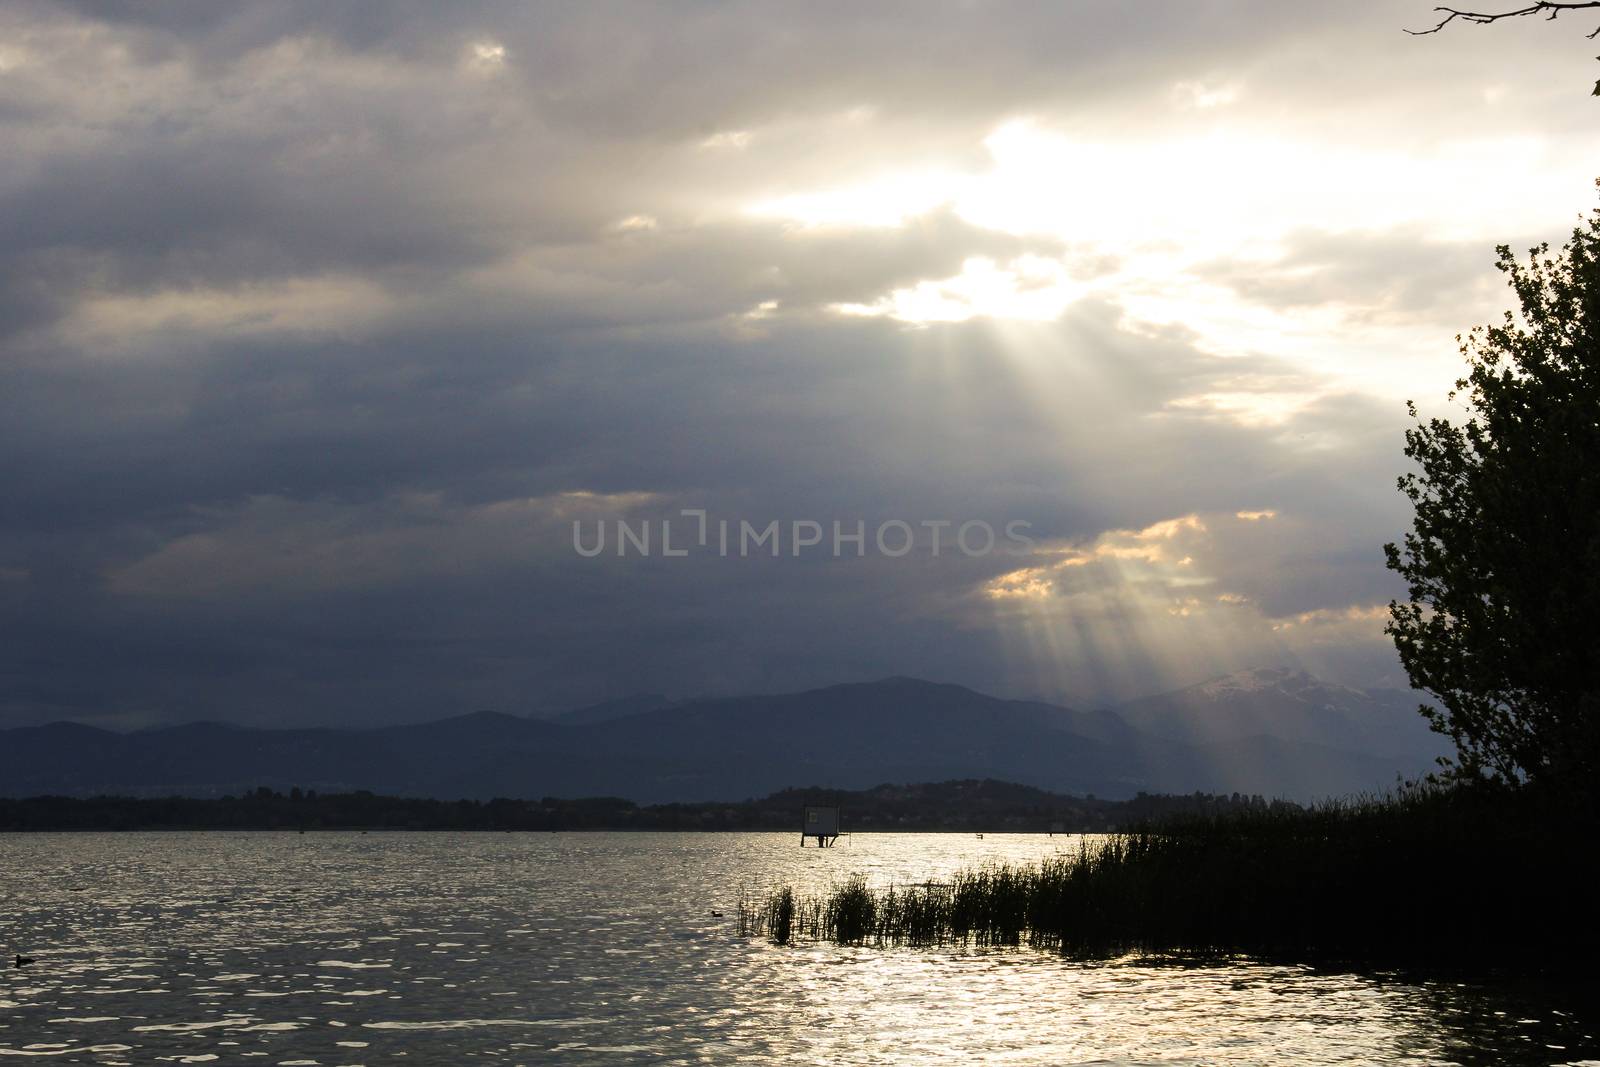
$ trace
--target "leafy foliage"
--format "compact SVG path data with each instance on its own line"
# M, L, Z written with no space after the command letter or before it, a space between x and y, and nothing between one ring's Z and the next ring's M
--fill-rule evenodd
M1600 211L1594 212L1555 257L1546 243L1531 250L1525 264L1500 245L1497 268L1507 274L1520 306L1520 316L1508 312L1499 325L1477 328L1459 342L1470 369L1450 396L1466 400L1471 416L1461 425L1435 417L1408 430L1405 452L1421 468L1398 482L1415 509L1414 526L1401 545L1386 545L1387 565L1407 580L1409 601L1392 603L1388 628L1413 685L1434 695L1442 707L1421 710L1457 746L1454 774L1513 782L1534 780L1592 791L1600 761L1600 457Z

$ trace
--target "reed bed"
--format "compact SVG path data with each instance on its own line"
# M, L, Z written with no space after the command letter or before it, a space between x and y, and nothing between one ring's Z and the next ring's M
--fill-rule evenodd
M1391 796L1327 803L1311 809L1188 818L1111 835L1038 862L961 871L945 883L873 888L858 876L813 897L800 898L788 887L739 903L739 932L785 944L803 940L878 946L1033 946L1088 957L1140 954L1242 954L1281 958L1559 965L1558 955L1592 961L1597 942L1591 897L1600 877L1592 821L1512 793L1412 788Z

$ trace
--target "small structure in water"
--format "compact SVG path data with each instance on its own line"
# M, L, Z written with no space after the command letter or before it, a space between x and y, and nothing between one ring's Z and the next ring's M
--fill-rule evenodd
M803 848L807 838L816 837L818 847L831 847L840 835L840 809L836 807L807 805L803 811L801 844Z

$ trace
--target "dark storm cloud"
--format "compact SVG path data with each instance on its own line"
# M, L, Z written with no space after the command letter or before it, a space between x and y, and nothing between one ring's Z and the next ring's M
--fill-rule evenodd
M804 7L313 5L14 5L0 21L0 406L0 723L72 718L129 724L198 717L315 723L425 717L483 706L520 710L649 690L683 694L794 687L898 672L1086 700L1156 681L1138 647L1096 663L1027 665L984 591L989 582L1050 557L803 559L579 559L570 547L572 519L675 519L682 507L750 521L1027 520L1043 551L1084 551L1180 516L1208 517L1194 560L1209 592L1253 605L1257 623L1366 605L1389 595L1373 552L1403 518L1393 492L1399 406L1335 390L1270 352L1219 357L1193 332L1133 323L1106 294L1084 298L1056 323L971 322L920 329L834 311L961 271L970 258L1047 257L1084 283L1116 274L1121 250L980 228L943 203L894 226L809 226L747 206L903 168L979 173L990 163L981 140L1007 118L1038 113L1105 131L1172 104L1174 83L1252 80L1276 86L1264 107L1303 106L1308 123L1328 120L1318 45L1395 19L1387 4L1346 13L1281 5L1105 5ZM1398 316L1428 308L1464 275L1461 246L1386 232L1354 237L1303 231L1266 271L1218 259L1202 274L1267 307L1366 302ZM1120 617L1185 596L1173 576L1102 570L1093 587ZM1315 398L1282 419L1254 423L1218 413L1206 396L1278 390ZM1395 89L1351 84L1344 103L1359 111ZM1241 637L1236 667L1283 650ZM1265 508L1283 517L1252 527L1225 517Z
M677 509L698 506L727 519L853 521L1025 518L1040 540L1089 538L1108 525L1140 525L1190 510L1270 505L1316 517L1308 552L1375 537L1394 510L1361 487L1332 501L1321 455L1297 455L1273 439L1296 429L1252 430L1210 420L1160 416L1160 382L1188 383L1217 361L1173 344L1117 342L1110 314L1090 309L1052 332L1064 357L1050 375L1067 408L1042 414L997 358L992 330L978 324L952 331L954 384L916 379L925 356L916 335L879 323L782 328L751 356L748 345L615 345L543 361L473 340L475 375L422 381L394 391L321 389L314 419L301 392L243 400L218 387L195 390L196 403L157 450L176 462L88 462L68 483L101 504L84 516L69 493L32 503L33 511L78 517L64 532L84 539L86 525L121 533L87 540L84 551L109 553L107 583L80 588L72 601L34 609L35 684L59 672L68 699L89 683L103 700L194 714L278 715L288 699L304 718L424 713L444 702L519 708L653 686L681 692L822 684L834 676L908 670L1005 687L995 636L972 626L971 589L1028 560L1008 556L893 559L577 559L569 521L656 517L688 525ZM1304 569L1284 593L1256 557L1236 563L1244 592L1265 584L1277 610L1304 610L1349 594L1349 577L1373 568L1322 561L1324 586L1307 593ZM650 493L563 512L554 496L582 487L601 494ZM1121 380L1097 383L1072 354L1115 359ZM363 376L351 353L322 350L306 355ZM138 635L106 645L89 639L100 626ZM203 664L209 683L171 666L174 658ZM366 355L393 360L398 340ZM308 442L305 422L328 428Z

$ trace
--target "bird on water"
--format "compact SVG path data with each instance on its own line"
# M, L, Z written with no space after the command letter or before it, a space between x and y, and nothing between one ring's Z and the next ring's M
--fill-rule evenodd
M14 958L13 968L20 968L34 963L35 959L17 954Z

